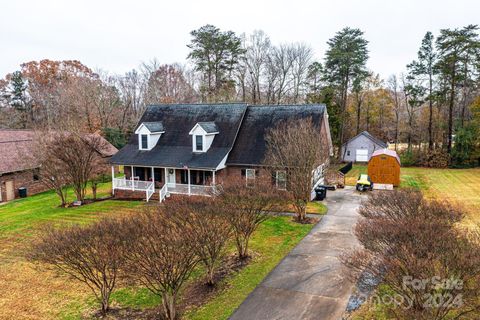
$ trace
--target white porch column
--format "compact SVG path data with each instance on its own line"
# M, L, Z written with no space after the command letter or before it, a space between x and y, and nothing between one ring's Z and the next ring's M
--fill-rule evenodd
M112 195L116 194L115 193L114 191L115 189L115 182L114 180L115 176L115 172L113 164L111 167L112 183ZM1 197L1 194L0 196ZM0 199L1 201L1 198Z
M188 175L188 193L190 197L191 194L191 182L190 169L187 169Z
M133 192L134 190L134 172L133 168L135 167L131 166L131 187Z
M215 185L215 175L216 171L212 171L212 184Z
M154 167L153 166L151 167L152 173L151 171L152 181L155 187L155 182L154 171Z

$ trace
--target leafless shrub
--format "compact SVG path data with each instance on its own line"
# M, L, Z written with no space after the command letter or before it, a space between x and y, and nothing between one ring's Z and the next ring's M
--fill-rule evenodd
M298 220L303 221L306 217L306 209L313 186L314 174L316 169L329 158L329 146L327 141L323 141L321 137L320 131L313 123L311 118L307 119L295 120L280 123L273 129L268 132L266 139L268 147L264 162L266 166L273 168L287 171L287 189L292 197Z
M403 297L400 305L391 304L382 306L398 319L456 319L479 310L480 306L478 299L480 292L480 248L477 235L473 237L456 227L456 223L462 218L462 211L444 202L425 200L420 192L409 190L399 190L394 192L373 194L361 207L359 212L363 217L356 226L355 233L363 247L342 257L344 264L350 268L357 277L365 271L381 280L395 293ZM439 281L451 280L460 281L461 288L435 286L432 279ZM410 281L427 281L425 287Z
M87 227L74 226L62 229L49 229L35 242L29 255L30 260L46 263L87 285L101 304L101 312L104 316L109 309L110 296L117 283L120 268L124 262L122 250L122 238L118 231L118 223L113 220L103 220Z
M177 318L177 303L179 291L199 261L195 249L195 244L191 242L191 226L178 223L181 212L176 210L172 211L162 210L160 206L152 207L141 213L124 220L121 229L121 233L128 236L126 251L127 267L127 274L143 285L153 293L162 297L162 304L164 316L168 319L172 320Z
M179 213L172 215L176 222L188 228L187 237L189 237L195 252L205 267L206 271L207 285L214 285L214 275L216 268L224 255L226 245L232 234L232 228L227 219L225 209L217 202L211 198L197 198L193 197L189 198L174 199L165 203L165 209L166 213L173 212Z
M238 179L232 178L222 183L222 190L219 196L219 200L226 211L226 216L234 231L234 238L240 260L248 257L248 249L249 241L253 233L262 222L266 221L269 217L269 211L282 201L282 193L274 188L269 179L260 178L256 178L255 183L246 185L245 179Z

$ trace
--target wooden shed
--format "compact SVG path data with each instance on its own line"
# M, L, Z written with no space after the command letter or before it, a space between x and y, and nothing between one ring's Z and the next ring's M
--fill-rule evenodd
M391 184L395 186L400 186L400 159L398 155L395 151L386 149L382 149L374 152L371 158L368 163L368 174L374 184L376 183L381 184Z

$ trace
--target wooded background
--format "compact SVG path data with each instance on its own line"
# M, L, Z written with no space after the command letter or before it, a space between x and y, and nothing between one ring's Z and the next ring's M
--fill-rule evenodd
M313 49L307 43L289 43L273 44L263 31L238 35L231 31L223 31L212 25L207 25L191 32L190 52L186 63L164 64L156 59L143 63L139 67L124 74L112 74L104 70L93 70L76 60L55 61L46 59L24 63L0 80L0 128L24 128L77 129L85 132L100 133L117 147L123 146L145 108L148 104L171 103L227 102L242 101L252 104L282 104L325 103L328 109L332 137L337 148L351 137L364 130L393 145L401 153L403 165L446 166L474 166L480 164L480 40L478 26L470 25L455 29L443 29L435 34L428 31L419 46L418 57L398 73L383 79L373 70L368 70L366 66L369 57L368 42L361 30L347 27L339 31L327 43L324 61L315 61Z

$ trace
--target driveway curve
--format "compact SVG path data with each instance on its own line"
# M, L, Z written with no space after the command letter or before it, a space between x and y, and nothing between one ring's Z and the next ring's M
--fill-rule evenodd
M328 212L303 240L285 257L255 289L231 316L230 320L279 319L341 319L346 307L353 285L342 272L343 268L338 258L343 250L355 248L358 244L353 232L353 227L359 216L357 212L360 202L363 197L351 189L341 189L328 192L326 203L328 207Z

